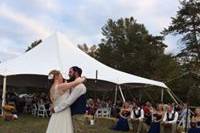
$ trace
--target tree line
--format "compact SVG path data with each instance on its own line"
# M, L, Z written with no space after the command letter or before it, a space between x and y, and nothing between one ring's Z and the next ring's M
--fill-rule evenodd
M101 29L103 37L100 43L91 45L86 43L77 45L79 48L94 58L103 63L109 66L122 71L144 77L165 82L182 101L190 103L194 105L200 105L200 0L184 0L180 2L180 6L177 12L176 16L171 17L171 24L167 27L164 28L161 32L161 34L156 36L149 33L144 24L138 23L134 17L126 18L121 18L117 20L108 19L107 23ZM164 43L165 37L170 34L175 36L177 35L181 36L181 43L179 44L183 46L183 48L177 55L167 54L164 52L168 45ZM39 44L41 40L33 42L29 48L25 51L28 51Z
M109 66L128 73L165 82L173 91L183 102L188 102L194 105L200 105L200 37L200 1L196 0L184 0L179 2L181 6L177 12L176 16L171 18L171 24L167 27L162 30L160 35L157 36L150 34L144 25L137 22L133 17L127 18L121 18L117 20L109 19L105 25L101 29L103 37L100 43L95 45L87 44L78 45L78 47L91 56L96 59L105 64ZM180 44L173 44L176 45L182 45L183 49L176 55L163 53L168 45L163 42L165 38L169 34L182 36Z

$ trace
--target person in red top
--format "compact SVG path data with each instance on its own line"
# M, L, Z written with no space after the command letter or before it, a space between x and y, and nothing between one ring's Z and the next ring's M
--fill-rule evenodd
M151 113L152 106L150 102L148 100L145 104L145 106L143 108L145 114Z
M148 100L145 104L144 108L143 106L144 114L146 119L150 119L151 122L151 115L153 108L150 102ZM148 125L152 124L148 122L147 122Z
M150 102L148 101L147 101L144 106L143 108L144 112L144 130L147 131L149 130L152 120L152 106Z

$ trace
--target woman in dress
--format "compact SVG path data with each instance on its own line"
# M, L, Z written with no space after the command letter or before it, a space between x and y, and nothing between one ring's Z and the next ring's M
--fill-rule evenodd
M113 130L124 131L129 131L129 126L128 121L129 115L130 117L131 110L128 103L126 101L123 105L123 107L122 107L120 112L120 116L116 124L113 129Z
M195 110L195 114L192 118L191 125L192 128L200 128L200 108L196 108Z
M72 88L81 83L85 81L85 78L78 78L74 81L69 83L65 82L64 83L64 79L60 71L56 70L52 70L49 74L50 86L51 84L50 91L50 99L52 103L53 108L54 107L60 103L62 101L66 99L69 95L70 88ZM67 108L61 112L55 113L52 114L50 119L49 122L48 127L46 131L46 133L73 133L73 127L72 123L71 112L70 108Z
M152 113L152 121L151 126L148 133L160 133L160 122L162 121L163 115L163 108L161 104L158 104L156 108Z

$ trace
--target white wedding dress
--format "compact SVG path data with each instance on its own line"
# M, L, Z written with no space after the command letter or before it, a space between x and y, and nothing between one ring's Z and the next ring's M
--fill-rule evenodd
M52 114L50 119L49 122L48 127L46 133L73 133L73 127L72 123L71 110L70 108L67 108L61 112L55 113ZM65 92L62 96L58 91L59 90L55 88L57 87L52 87L51 90L51 98L55 99L54 100L53 104L54 108L56 106L67 97L69 96L69 92Z

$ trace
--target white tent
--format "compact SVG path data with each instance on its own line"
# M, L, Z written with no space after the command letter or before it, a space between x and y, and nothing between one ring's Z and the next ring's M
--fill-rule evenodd
M4 63L0 64L0 74L5 76L23 74L31 74L44 75L48 75L49 71L53 69L57 69L63 72L72 66L76 65L82 67L84 74L87 78L96 79L96 71L98 71L98 79L107 81L112 82L118 84L131 83L135 83L148 84L166 88L168 87L164 83L140 77L116 70L105 65L99 62L93 58L86 54L68 40L67 40L65 36L59 33L49 37L45 40L39 45L35 48L30 51L19 57Z
M129 83L135 83L152 85L157 86L164 88L168 88L164 83L148 79L133 75L114 69L103 64L88 55L82 51L68 40L64 35L60 33L56 33L46 39L39 45L33 49L26 53L16 58L0 64L0 75L6 76L26 74L43 75L48 75L50 70L55 69L61 70L61 72L65 72L72 66L80 66L83 70L83 75L90 79L96 79L98 72L98 79L111 82L117 84L117 85ZM6 78L4 78L4 89L6 82Z

